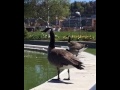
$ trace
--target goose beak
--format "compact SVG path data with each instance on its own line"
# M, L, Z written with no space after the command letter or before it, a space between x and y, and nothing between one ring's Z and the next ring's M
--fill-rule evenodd
M52 28L47 28L41 31L42 32L50 32L50 29Z

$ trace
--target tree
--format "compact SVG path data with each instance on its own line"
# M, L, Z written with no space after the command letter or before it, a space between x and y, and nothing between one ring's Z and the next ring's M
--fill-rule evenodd
M24 18L28 18L36 16L36 0L24 0Z
M76 2L76 1L72 3L71 4L70 8L71 12L76 12L77 11L81 12L81 15L88 16L90 16L92 14L96 14L96 1L92 1L86 2L85 1L81 2Z
M43 18L46 22L49 14L50 18L50 22L51 21L55 20L56 14L60 20L61 19L64 17L65 17L69 15L69 7L70 5L69 0L40 0L36 2L36 0L30 0L32 1L26 0L24 4L24 17L31 17L36 18L34 17L39 18L37 17Z

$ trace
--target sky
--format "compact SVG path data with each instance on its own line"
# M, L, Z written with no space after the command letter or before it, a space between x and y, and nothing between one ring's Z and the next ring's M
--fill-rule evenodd
M94 0L70 0L71 3L75 1L87 1L85 2L92 1L96 1Z

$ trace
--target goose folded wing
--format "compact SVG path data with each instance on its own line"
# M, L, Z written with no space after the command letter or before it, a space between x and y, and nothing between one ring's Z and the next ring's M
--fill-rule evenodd
M60 63L64 65L68 65L69 64L74 65L78 65L79 62L77 58L76 57L75 58L73 54L65 50L59 49L55 49L51 52L54 54L54 58L58 58L57 59L59 62Z

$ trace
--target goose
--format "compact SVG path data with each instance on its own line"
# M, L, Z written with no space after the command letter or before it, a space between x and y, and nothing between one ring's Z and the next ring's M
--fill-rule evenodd
M68 37L68 45L69 49L65 49L68 51L72 53L77 56L78 56L78 53L83 51L87 49L88 45L76 42L71 42L71 37L67 35L66 37Z
M50 35L50 40L48 48L48 60L50 63L50 64L54 65L57 69L58 76L57 80L60 80L60 76L59 76L61 68L62 69L68 69L67 71L68 73L68 78L64 80L70 80L70 73L69 69L75 67L76 68L80 70L84 69L84 67L85 67L81 61L79 61L79 59L75 57L72 53L66 50L62 49L56 49L55 46L55 36L53 30L54 29L47 27L49 28L47 28L40 32L48 32Z

